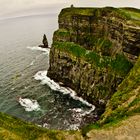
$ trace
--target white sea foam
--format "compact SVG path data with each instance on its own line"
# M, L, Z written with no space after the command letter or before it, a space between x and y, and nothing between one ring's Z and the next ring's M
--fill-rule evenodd
M37 101L35 100L30 99L26 98L21 98L21 96L18 100L18 101L20 104L20 105L24 107L25 111L29 111L27 112L34 111L39 111L40 109L40 107Z
M42 127L47 128L48 128L48 124L46 123L44 123Z
M71 124L67 130L79 130L79 128L80 124L78 123L76 124Z
M72 109L68 109L70 110L77 113L81 113L83 110L80 108L74 108Z
M30 66L34 65L35 61L34 59L30 64Z
M43 48L36 46L27 46L27 48L31 50L35 50L45 52L45 54L49 54L50 50L50 48Z
M82 116L84 116L89 114L93 111L95 110L95 106L89 103L85 100L82 98L77 96L76 92L69 88L63 87L61 86L57 83L52 80L48 77L47 76L47 71L41 71L37 72L34 76L35 80L38 80L42 82L40 83L44 85L45 84L46 84L53 90L61 92L64 94L69 94L74 100L78 100L84 104L90 107L91 107L91 109L87 111L83 111L79 109L78 108L77 112L81 112Z

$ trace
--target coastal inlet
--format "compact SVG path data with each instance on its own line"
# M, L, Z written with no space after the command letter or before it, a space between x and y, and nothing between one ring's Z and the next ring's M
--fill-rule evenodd
M36 16L29 18L28 17L11 19L10 20L0 21L0 30L2 34L0 34L0 97L0 111L11 115L36 124L42 126L52 129L62 129L67 130L74 129L78 129L82 126L88 124L97 120L98 118L96 112L96 108L93 112L93 106L83 101L82 99L75 96L75 93L68 88L64 88L55 83L46 77L46 73L49 65L49 49L43 48L38 47L38 44L41 44L41 39L45 30L49 43L51 40L53 31L57 28L57 17L49 16ZM29 102L35 100L40 109L29 111L24 107L17 101L17 97L21 97L21 99L28 99ZM72 93L71 97L68 92ZM7 34L7 30L10 32ZM13 34L16 32L18 34Z

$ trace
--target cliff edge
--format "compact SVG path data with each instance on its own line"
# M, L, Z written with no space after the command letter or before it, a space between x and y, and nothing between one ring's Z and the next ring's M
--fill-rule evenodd
M101 115L100 119L97 123L99 127L109 124L117 122L132 115L139 113L140 104L139 95L140 77L139 73L140 67L140 60L139 56L140 52L140 10L132 8L115 8L111 7L99 8L76 8L67 8L63 9L59 15L59 29L54 32L52 48L50 54L50 66L48 72L48 76L58 82L62 82L64 85L69 87L76 91L78 95L82 97L90 102L100 109L99 115Z
M118 9L110 7L104 8L67 8L62 10L59 16L59 28L54 34L53 38L53 42L50 54L50 66L48 72L48 76L56 81L61 82L75 90L79 96L81 96L98 107L104 107L108 101L117 90L119 85L125 78L137 60L140 52L140 37L139 14L139 10L126 8L122 8Z

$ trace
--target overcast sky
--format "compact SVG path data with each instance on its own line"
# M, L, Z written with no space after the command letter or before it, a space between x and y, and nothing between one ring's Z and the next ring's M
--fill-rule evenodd
M107 6L122 7L135 7L140 9L140 0L0 0L0 18L3 18L15 16L21 16L25 15L40 14L55 13L59 12L61 8L69 6L72 4L73 4L78 7L79 6L99 7Z

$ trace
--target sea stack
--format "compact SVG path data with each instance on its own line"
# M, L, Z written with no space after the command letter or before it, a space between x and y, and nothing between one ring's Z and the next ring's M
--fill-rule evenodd
M44 45L39 45L39 47L46 48L48 48L48 41L46 35L44 33L43 38L42 42L43 44Z

